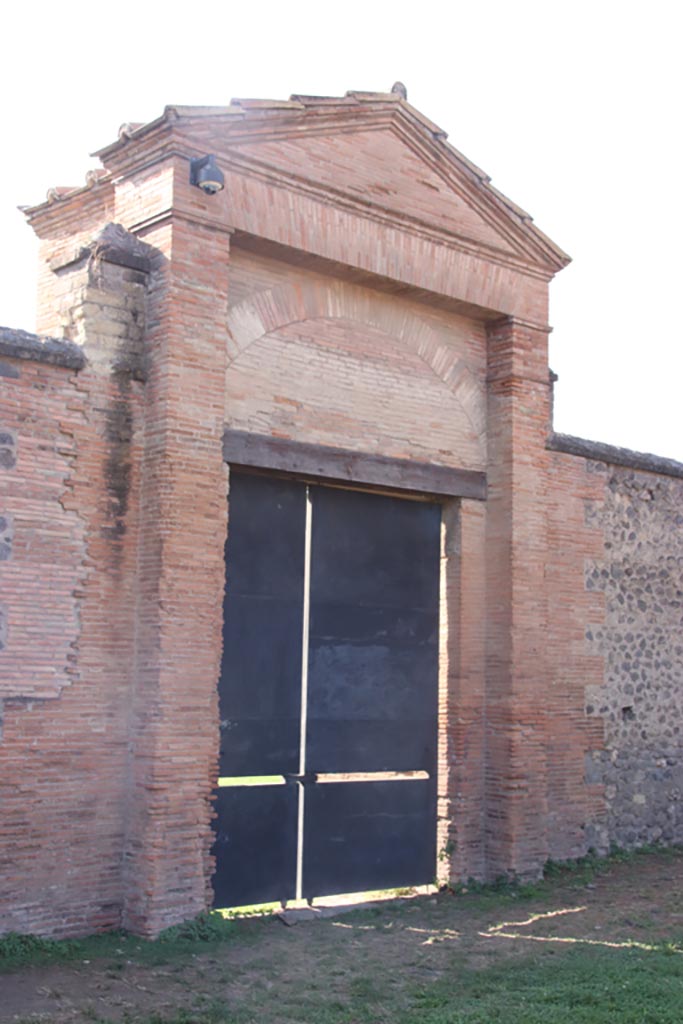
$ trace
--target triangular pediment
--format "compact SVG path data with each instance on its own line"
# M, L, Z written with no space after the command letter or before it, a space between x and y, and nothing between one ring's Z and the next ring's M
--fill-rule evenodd
M146 138L182 142L189 151L214 152L240 172L272 180L279 186L299 191L406 231L412 231L488 259L547 277L566 265L570 258L533 224L532 218L491 185L489 177L449 144L445 133L399 95L351 92L340 98L293 96L288 101L234 100L227 107L167 107L162 117L146 125L125 125L118 141L97 154L114 174L124 167L129 146L135 153Z
M326 193L327 203L353 204L370 215L394 222L410 230L422 231L504 261L553 273L568 263L570 258L534 226L531 217L491 186L489 177L446 142L446 134L398 96L390 94L350 94L342 98L294 97L289 101L234 101L222 114L217 111L193 114L192 108L181 108L176 127L201 146L215 148L264 174L271 174L298 187Z
M234 151L279 171L318 186L406 222L512 255L519 254L519 250L495 223L495 218L486 215L466 196L466 189L458 190L389 126L382 128L369 128L332 135L315 133L289 138L254 140L233 147Z

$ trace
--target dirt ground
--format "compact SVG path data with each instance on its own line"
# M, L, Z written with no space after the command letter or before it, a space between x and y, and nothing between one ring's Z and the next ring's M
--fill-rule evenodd
M275 1022L317 1019L305 1009L320 998L333 1002L372 988L380 977L385 985L434 980L456 963L475 969L538 950L551 954L576 944L613 948L626 944L680 943L683 936L683 856L678 852L640 856L595 874L568 873L546 883L529 899L510 893L474 892L405 898L360 910L286 926L277 918L254 919L238 922L235 939L188 958L171 957L158 967L135 962L139 940L125 938L112 959L96 959L0 974L0 1018L1 1022L30 1020L55 1022L165 1019L186 1011L202 1021L201 1008L221 1003L230 1009L230 1020Z

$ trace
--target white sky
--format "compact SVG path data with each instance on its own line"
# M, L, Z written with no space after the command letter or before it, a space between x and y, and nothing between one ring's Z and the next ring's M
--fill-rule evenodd
M683 460L680 402L683 318L675 308L682 274L679 238L683 237L683 169L680 7L672 2L487 0L441 3L431 0L347 0L343 2L173 4L147 0L99 5L72 0L46 5L6 5L2 18L4 51L0 77L4 159L0 163L0 325L34 329L35 242L16 205L40 202L51 185L81 185L87 169L98 164L87 154L115 139L121 122L151 120L168 104L224 104L232 97L286 98L292 93L341 95L348 89L387 91L397 78L407 84L409 101L449 133L449 141L492 176L493 184L532 214L538 226L575 259L551 285L551 365L557 373L555 429Z

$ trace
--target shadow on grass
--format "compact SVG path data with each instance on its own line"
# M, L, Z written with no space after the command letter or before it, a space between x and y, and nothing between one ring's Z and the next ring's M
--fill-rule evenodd
M29 935L10 933L0 938L0 972L8 972L25 967L104 959L131 961L141 965L156 966L177 958L208 952L216 946L253 939L258 921L235 921L224 918L220 913L211 912L202 914L192 920L165 930L154 940L146 940L120 931L91 936L81 939L56 940Z

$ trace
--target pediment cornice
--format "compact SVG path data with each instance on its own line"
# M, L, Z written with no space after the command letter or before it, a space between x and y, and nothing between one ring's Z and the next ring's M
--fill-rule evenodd
M355 215L546 281L569 262L569 257L537 228L530 216L491 185L490 177L447 142L447 134L398 95L354 92L340 98L294 96L288 101L238 100L225 107L167 107L162 116L149 123L123 125L117 141L94 154L104 163L103 180L115 181L150 163L181 154L188 156L215 151L230 171L312 199ZM338 174L316 174L316 161L305 161L305 148L330 137L330 165L334 171L335 152L343 151L347 138L350 153L358 138L374 138L373 133L383 133L390 150L387 167L392 169L392 159L407 167L403 180L393 173L393 188L384 196L376 181L365 195L361 181L348 181L348 165ZM83 189L52 195L47 203L26 211L31 220L55 199L64 206ZM416 170L424 194L415 204L402 203L401 181L415 192ZM289 159L301 150L300 159Z

